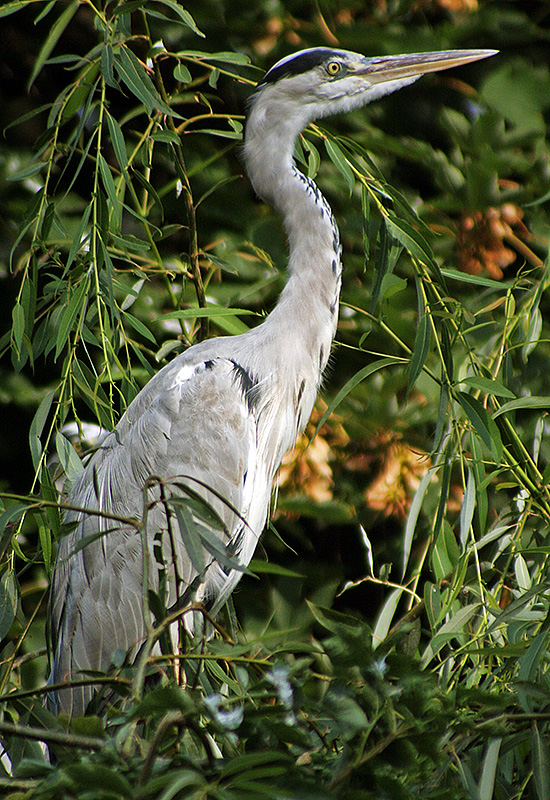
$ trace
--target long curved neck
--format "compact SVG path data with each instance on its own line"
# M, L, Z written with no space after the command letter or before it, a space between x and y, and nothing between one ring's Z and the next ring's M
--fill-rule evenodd
M307 118L299 120L285 118L273 103L269 104L260 96L252 106L247 122L244 153L247 170L252 183L258 195L282 214L289 241L289 279L270 318L283 325L294 325L311 353L319 353L318 361L320 373L326 365L336 327L341 280L340 244L338 230L329 205L313 181L298 171L293 160L294 147L297 136L307 122Z

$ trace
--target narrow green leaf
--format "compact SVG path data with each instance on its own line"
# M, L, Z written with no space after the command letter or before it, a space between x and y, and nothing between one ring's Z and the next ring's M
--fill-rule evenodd
M219 188L237 180L239 180L238 176L228 176L223 178L217 182L212 186L204 192L195 204L195 208L197 208L211 195L216 192Z
M52 105L53 104L49 103L37 107L23 115L18 117L13 121L8 124L3 128L5 132L13 127L21 125L38 115L46 111L51 109ZM2 9L0 9L0 19L2 15ZM26 5L28 2L28 0L24 0Z
M0 574L0 640L4 640L15 619L16 615L19 596L18 588L16 578L10 563L5 563Z
M101 50L101 71L103 78L108 85L116 89L120 89L114 77L114 52L111 44L107 42Z
M13 0L0 7L0 18L13 14L29 5L29 0Z
M283 753L278 751L266 751L264 750L241 755L234 756L223 769L222 776L225 778L252 770L257 766L264 765L271 763L279 763L283 762L289 765L290 757Z
M211 318L231 316L242 315L250 315L258 313L249 309L229 308L222 306L208 306L203 308L195 307L178 311L174 311L157 317L159 321L171 319L189 319L206 317Z
M249 569L240 562L236 556L229 555L227 545L208 527L198 524L196 525L203 546L222 567L226 570L235 570L247 574L252 574Z
M19 521L24 516L29 506L25 503L17 503L4 510L0 515L0 536L3 540L3 535L6 529L16 521ZM9 535L11 539L12 533L10 530Z
M208 78L208 83L211 88L215 90L217 89L217 86L220 75L220 70L217 66L216 68L212 69Z
M125 140L120 126L117 120L110 114L106 111L106 116L110 134L111 141L119 166L124 173L128 167L128 158Z
M441 352L447 380L452 384L454 381L454 365L453 344L450 337L449 328L445 320L441 320L439 327L441 348Z
M366 366L360 370L350 379L346 383L328 405L319 422L312 437L313 440L328 418L349 393L361 382L382 369L390 366L401 365L404 363L404 359L397 357L386 357Z
M537 584L520 596L515 599L499 613L497 613L496 617L487 630L488 634L502 625L508 624L521 614L525 607L531 604L532 599L538 595L547 592L547 588L545 584Z
M427 666L430 662L446 643L459 636L464 632L464 629L472 617L480 607L480 603L472 603L461 608L446 622L441 626L426 648L422 656L421 663L422 667Z
M155 205L160 213L162 219L164 216L164 209L159 195L151 183L141 174L139 170L134 169L131 176L138 181L146 190L153 200ZM132 209L129 206L125 205L125 210L137 218L146 226L150 226L150 222L144 217L138 214Z
M480 276L477 276L455 270L446 269L442 269L441 273L444 277L463 282L490 288L498 289L500 291L505 292L510 288L511 284L508 282L502 282Z
M315 179L318 173L321 161L319 151L312 143L303 138L302 143L304 148L307 152L307 174L310 179Z
M509 412L521 409L539 409L550 410L550 397L537 397L532 396L528 397L521 397L503 404L503 405L492 414L496 417Z
M461 380L461 383L488 394L498 397L506 397L514 400L516 396L500 382L493 379L480 376L473 376Z
M173 10L179 17L184 24L194 32L199 37L205 38L205 34L199 29L190 13L185 9L173 0L156 0L161 4Z
M500 434L493 419L487 411L478 400L470 395L463 392L457 392L457 398L471 423L483 442L492 452L496 462L501 463L503 445Z
M83 793L88 793L91 786L98 786L105 787L106 791L104 793L111 797L124 798L122 797L132 798L136 796L129 782L124 775L117 771L101 764L91 764L81 761L80 763L74 762L68 765L64 768L69 778L76 783ZM81 794L81 791L77 791L76 794Z
M257 559L252 559L249 563L249 569L254 573L269 574L286 577L295 578L305 578L306 574L299 573L284 567L274 562L268 562Z
M435 538L431 555L431 562L435 577L440 581L444 579L448 579L450 574L454 571L456 565L459 559L459 552L458 547L454 538L454 533L447 520L443 519L440 526L438 536ZM441 497L447 497L446 491Z
M394 617L397 606L404 590L403 588L399 588L392 591L384 603L376 622L372 637L372 645L374 650L384 641L387 635Z
M40 439L46 421L48 416L56 393L52 390L47 393L42 400L32 420L29 431L29 442L33 463L34 469L37 470L42 452L42 447Z
M27 85L27 90L30 90L34 81L65 30L76 11L80 5L80 0L72 0L72 2L66 7L52 27L48 36L38 54L34 63L33 69Z
M214 323L220 330L229 335L235 335L247 332L250 328L237 316L223 316L215 318Z
M17 301L12 308L12 339L13 345L18 356L20 356L23 337L25 330L25 316L23 306Z
M433 253L431 248L422 235L405 220L390 215L384 219L391 235L401 243L411 255L415 257L422 263L437 271L438 269L435 263Z
M49 578L51 578L52 562L54 552L52 543L55 527L50 522L49 518L43 518L37 514L35 518L37 523L40 545L45 569ZM43 470L43 474L48 471L47 470ZM56 509L50 509L55 513Z
M200 134L206 134L210 136L228 139L236 141L240 141L242 138L242 133L235 131L226 131L218 129L200 128ZM194 131L189 131L189 134L196 132Z
M66 345L71 331L79 314L81 313L86 302L86 297L89 287L89 278L84 276L77 287L71 294L70 300L63 312L56 340L56 348L54 360L56 360Z
M116 17L123 15L126 16L143 7L147 2L147 0L122 0L113 10L113 15Z
M204 550L201 541L193 516L185 500L180 498L172 498L171 503L175 512L179 530L185 548L193 566L199 575L203 575L206 566Z
M105 189L110 205L111 211L115 214L117 222L117 230L120 225L122 210L112 175L108 165L104 157L100 153L98 156L98 163L103 185Z
M350 195L351 195L355 185L355 176L345 157L344 153L338 144L334 140L327 138L325 141L325 145L328 156L345 179Z
M457 769L463 784L467 789L472 800L479 800L478 793L478 788L471 770L468 764L468 754L466 753L461 760L458 754L455 757L455 762L457 766Z
M174 800L174 798L193 797L198 797L206 795L208 791L206 787L205 779L202 774L194 770L188 769L171 770L169 783L168 787L158 796L158 800ZM187 788L190 787L199 787L196 791L190 792ZM228 800L233 800L232 795Z
M150 138L154 141L159 141L164 143L180 145L180 136L175 132L168 130L157 130L152 134Z
M374 264L375 276L371 296L371 311L374 312L379 302L381 289L383 280L387 273L391 270L391 266L389 257L391 238L388 232L387 226L382 225L379 230L375 243L374 258Z
M150 330L137 318L127 312L124 312L123 319L139 333L154 345L156 346L157 342L154 336Z
M250 65L250 60L248 56L242 53L227 51L223 51L212 53L204 51L192 50L185 50L183 51L178 51L175 55L179 57L185 57L203 60L209 62L218 62L236 65Z
M531 737L532 741L531 754L531 760L533 772L533 776L537 800L550 800L550 752L545 735L541 734L536 721L533 721L531 727Z
M407 396L408 396L423 368L429 351L431 339L431 322L428 314L424 312L419 318L416 335L410 362L407 387Z
M539 342L541 336L543 320L540 309L538 306L532 309L529 319L529 325L525 335L525 343L522 349L522 356L524 361L526 362L530 354L535 348Z
M37 174L44 169L46 163L42 162L31 162L30 164L7 177L7 181L11 182L15 182L22 181Z
M441 480L438 504L432 532L434 548L441 544L438 540L441 529L444 523L451 477L451 473L454 455L451 441L448 440L444 455L443 468L441 472ZM444 572L437 577L441 579L448 573Z
M141 101L151 116L155 109L170 116L179 116L162 100L144 66L128 47L123 44L115 55L115 66L120 78L137 99Z
M75 133L75 141L73 149L60 176L59 180L67 174L67 186L64 190L64 199L68 196L77 180L85 163L87 163L89 158L89 152L96 139L95 135L90 136L86 145L81 154L79 162L76 168L72 168L72 159L76 151L76 143L80 140ZM89 108L88 105L83 109L81 109L82 117L79 123L79 130L82 124L82 120L86 121L88 118ZM92 95L91 91L87 103L91 100ZM69 171L69 166L72 169Z
M402 577L404 577L406 572L412 546L413 539L416 528L417 522L422 506L426 492L437 471L437 467L431 467L421 480L419 485L416 491L410 507L405 527L403 551L403 562Z
M142 240L131 234L118 235L111 232L111 237L113 244L119 246L122 250L132 252L146 252L150 250L151 246L149 242Z
M57 431L55 444L57 453L63 470L69 481L73 481L78 476L82 470L82 463L71 442L59 431Z
M500 738L492 738L488 744L483 761L482 772L478 789L479 795L479 800L492 800L494 793L496 773L498 764L499 755L502 739Z
M460 513L460 543L463 550L466 545L474 513L476 498L476 489L475 476L471 467L468 467L468 476Z
M342 631L346 629L356 631L362 625L357 618L332 609L315 604L306 599L307 606L317 622L329 631L336 634L341 635Z
M546 657L549 633L549 622L547 621L529 644L526 651L522 655L519 660L519 666L517 678L519 682L531 683L536 683L536 674L542 658Z
M87 238L87 230L92 209L93 200L85 209L79 222L77 230L73 238L67 259L65 270L65 272L68 270L74 261L77 253L84 245Z
M486 474L481 443L472 430L470 436L472 459L472 469L474 473L477 488L476 507L476 514L479 528L479 532L482 537L485 533L489 506L487 487L485 482Z
M450 391L447 382L441 384L436 425L436 429L434 435L433 453L439 450L445 431L449 426L450 419L449 412Z
M438 585L427 581L424 587L424 601L427 615L431 630L435 633L437 621L440 619L441 609L441 591Z
M81 129L89 120L89 110L95 91L96 84L99 79L101 66L99 60L95 60L82 69L76 82L71 85L66 100L62 104L62 111L61 118L64 123L76 115L80 116L79 128ZM60 101L56 100L56 104Z

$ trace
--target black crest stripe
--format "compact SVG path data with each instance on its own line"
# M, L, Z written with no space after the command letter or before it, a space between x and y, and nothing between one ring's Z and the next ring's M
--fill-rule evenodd
M260 85L276 82L282 78L300 74L306 72L323 63L329 58L334 55L334 51L329 48L318 48L299 54L295 57L277 64L268 71Z

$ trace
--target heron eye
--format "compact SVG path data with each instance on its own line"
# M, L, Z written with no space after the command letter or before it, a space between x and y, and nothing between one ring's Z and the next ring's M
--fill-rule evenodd
M334 76L338 74L341 70L341 65L339 62L335 61L330 61L326 66L326 70L329 75Z

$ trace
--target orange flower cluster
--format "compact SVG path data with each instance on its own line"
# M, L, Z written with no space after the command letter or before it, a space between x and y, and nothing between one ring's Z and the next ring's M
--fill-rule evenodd
M318 400L310 421L304 433L299 437L293 450L288 452L283 460L277 482L278 488L288 496L304 494L316 502L326 502L332 500L332 471L330 463L335 457L333 448L346 445L350 440L343 427L333 415L313 440L310 440L325 409L322 401Z
M416 5L415 3L417 9L425 9L426 5L433 9L442 9L452 14L464 14L473 12L478 9L478 0L417 0Z
M412 449L406 442L393 440L386 449L382 465L377 477L364 494L367 505L373 510L380 511L386 516L392 516L402 520L406 518L414 495L422 479L427 472L431 465L427 454L421 451Z
M508 203L499 208L491 208L466 215L461 220L457 237L458 266L461 271L474 275L486 274L497 281L503 277L503 270L516 259L516 251L507 246L511 242L517 242L520 238L529 238L529 233L522 221L523 211L512 203Z

